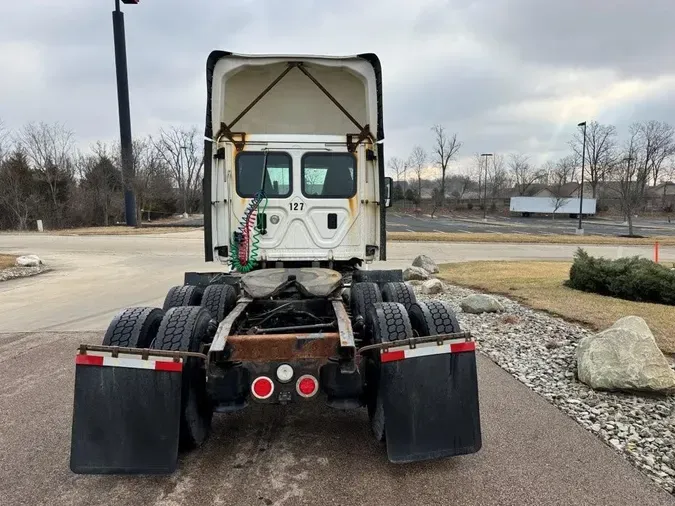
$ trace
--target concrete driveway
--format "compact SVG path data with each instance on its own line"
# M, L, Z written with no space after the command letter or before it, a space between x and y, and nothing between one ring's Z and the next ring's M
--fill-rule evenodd
M484 446L478 454L448 460L400 466L388 463L383 449L371 439L364 411L340 412L319 406L255 407L233 415L216 415L213 436L201 450L181 457L179 472L166 478L73 476L68 467L75 347L81 342L100 343L102 330L120 306L160 304L168 287L181 282L183 270L210 268L201 262L201 234L193 233L130 237L60 237L29 235L0 235L0 251L40 254L57 270L39 277L0 283L0 494L1 505L194 505L411 505L675 505L675 501L591 434L484 357L478 359ZM474 258L519 258L537 254L555 258L569 258L573 249L491 245L425 244L423 250L441 261L456 261ZM401 266L422 250L419 244L391 243L392 266Z

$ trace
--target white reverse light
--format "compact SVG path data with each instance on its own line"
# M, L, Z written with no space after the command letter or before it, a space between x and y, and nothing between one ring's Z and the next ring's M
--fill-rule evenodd
M290 365L286 364L282 364L277 368L276 375L279 381L283 383L290 382L293 377L293 369Z

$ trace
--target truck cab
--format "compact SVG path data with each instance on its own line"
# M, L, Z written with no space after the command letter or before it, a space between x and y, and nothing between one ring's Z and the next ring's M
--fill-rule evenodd
M236 234L246 228L247 211L257 196L260 200L255 218L256 234L245 245L258 267L328 267L341 270L386 257L385 215L392 181L384 176L384 165L380 62L374 54L342 57L242 55L218 51L210 55L207 65L207 118L205 136L204 212L205 216L205 256L207 261L232 262Z

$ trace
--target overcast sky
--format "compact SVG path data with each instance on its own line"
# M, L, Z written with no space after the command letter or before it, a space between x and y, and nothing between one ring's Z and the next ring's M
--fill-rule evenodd
M385 138L387 156L407 156L415 143L429 149L432 143L431 126L439 122L464 142L461 154L468 158L474 152L524 152L539 160L566 154L567 142L579 121L594 119L615 124L623 134L630 122L651 119L675 122L675 0L371 0L367 2L352 0L141 0L139 5L125 6L133 130L135 136L154 132L164 124L196 125L203 131L205 103L205 59L213 48L245 53L306 53L340 55L376 52L383 63ZM0 118L11 129L30 121L63 121L75 132L82 147L97 139L115 140L118 130L111 16L114 0L0 0Z

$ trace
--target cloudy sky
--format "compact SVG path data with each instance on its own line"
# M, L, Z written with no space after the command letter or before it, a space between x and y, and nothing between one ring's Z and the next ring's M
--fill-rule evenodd
M566 153L566 144L578 122L592 119L615 124L622 133L632 121L651 119L675 122L675 0L371 0L367 2L352 0L141 0L139 5L125 6L132 114L134 135L152 133L167 123L203 126L205 103L205 60L212 48L248 53L378 54L383 63L386 154L405 157L416 143L430 149L432 141L431 126L438 123L460 136L464 158L481 151L527 153L539 161ZM81 147L97 139L115 140L118 127L111 19L113 0L0 0L0 118L11 129L30 121L65 122L77 135Z

